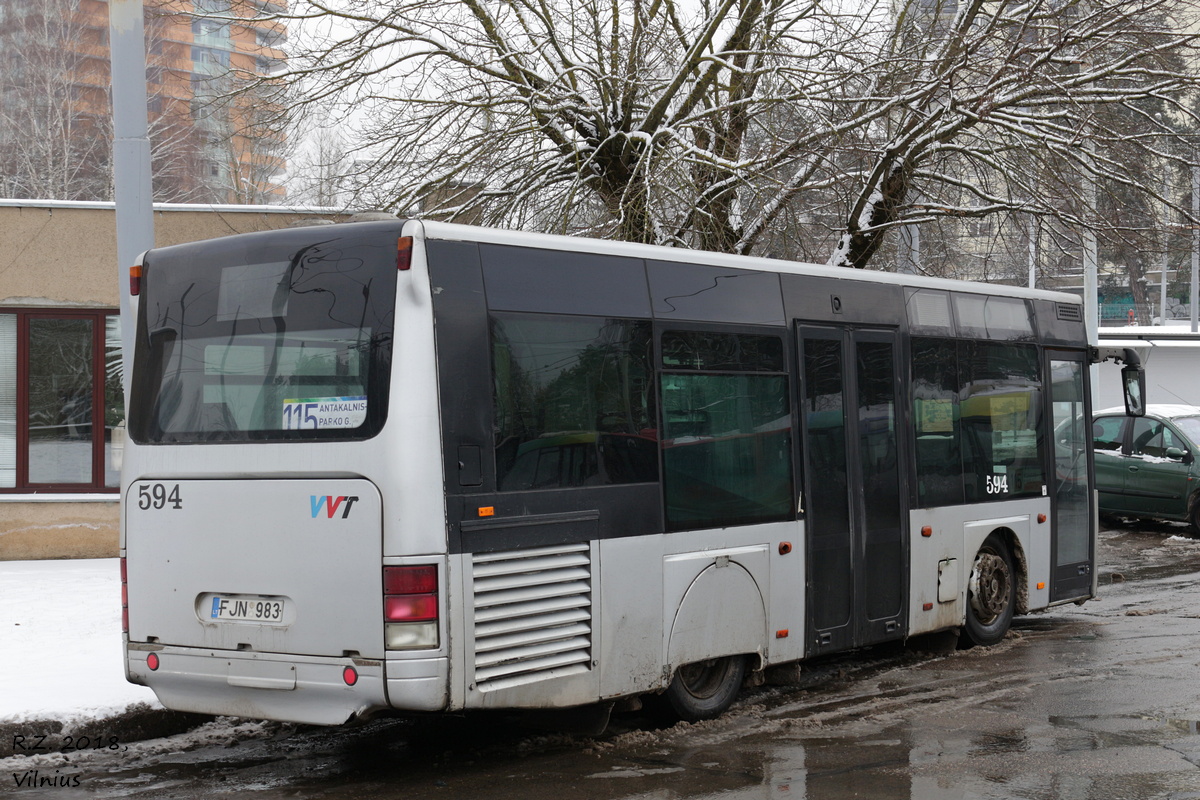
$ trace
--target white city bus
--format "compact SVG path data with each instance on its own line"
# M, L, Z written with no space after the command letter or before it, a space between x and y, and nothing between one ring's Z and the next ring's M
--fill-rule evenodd
M660 694L681 719L721 714L750 673L824 654L954 628L968 644L991 645L1006 635L1012 617L1095 594L1095 504L1086 427L1064 423L1088 415L1088 348L1080 299L1071 295L610 242L397 220L256 233L148 251L131 280L136 326L122 490L122 561L127 599L127 675L176 710L334 725L380 712L571 707Z

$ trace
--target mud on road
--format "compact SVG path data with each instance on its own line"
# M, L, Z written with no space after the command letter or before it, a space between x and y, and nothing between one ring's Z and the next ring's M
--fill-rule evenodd
M1200 544L1177 526L1116 527L1101 534L1101 598L1018 620L1009 636L993 649L951 650L947 637L931 637L807 664L797 683L748 690L729 714L712 722L661 728L645 714L620 714L600 737L533 730L519 717L492 715L380 720L354 728L305 728L274 723L218 720L184 734L131 744L120 753L57 754L0 760L0 779L30 771L78 779L78 786L13 789L20 797L333 798L611 799L618 798L775 798L829 800L859 797L937 800L944 798L1200 798Z

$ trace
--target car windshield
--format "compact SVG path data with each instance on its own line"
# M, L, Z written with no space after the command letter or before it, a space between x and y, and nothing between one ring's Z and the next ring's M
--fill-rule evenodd
M394 310L398 222L287 230L233 237L152 251L147 255L139 312L130 420L131 434L138 442L163 443L361 439L375 435L385 420Z

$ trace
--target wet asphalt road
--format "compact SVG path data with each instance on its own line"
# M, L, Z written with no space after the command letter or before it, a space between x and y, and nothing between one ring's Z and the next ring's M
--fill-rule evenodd
M951 651L944 636L845 656L807 667L799 684L751 689L723 719L662 729L643 716L620 716L598 737L530 730L503 716L378 721L352 729L299 728L271 723L219 720L189 734L129 745L128 751L0 760L1 791L18 797L329 798L533 798L539 800L681 798L840 800L847 798L1040 798L1060 800L1200 797L1200 541L1182 537L1178 525L1112 529L1101 534L1101 599L1017 620L1008 639L989 650ZM11 774L29 771L70 780L70 785L39 789L15 788Z

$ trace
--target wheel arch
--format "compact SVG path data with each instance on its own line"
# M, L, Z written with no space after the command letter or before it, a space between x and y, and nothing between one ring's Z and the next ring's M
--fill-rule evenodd
M1185 521L1192 525L1196 530L1200 531L1200 487L1195 490L1189 495L1185 516Z
M1000 536L1008 548L1013 560L1015 592L1015 614L1027 614L1029 609L1029 564L1027 554L1019 536L1011 527L1001 525L995 528L992 533Z
M679 666L714 657L739 655L749 657L748 665L751 670L761 669L766 642L767 616L762 592L747 569L734 561L724 567L709 566L692 581L677 607L667 634L666 659L669 674L665 676L668 682Z

